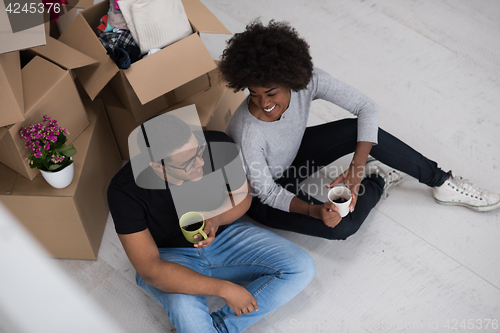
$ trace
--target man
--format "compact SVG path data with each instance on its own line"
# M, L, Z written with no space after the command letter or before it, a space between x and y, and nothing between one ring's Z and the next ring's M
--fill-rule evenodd
M269 231L239 220L251 205L251 196L238 149L225 133L210 131L194 131L183 121L168 113L151 119L132 132L129 140L139 147L139 153L131 153L131 160L113 178L108 190L108 198L110 209L120 241L137 273L137 283L155 298L165 309L171 321L179 332L240 332L291 299L311 281L315 273L314 262L306 252L291 242ZM179 223L180 216L189 211L199 211L205 218L205 240L199 233L195 237L201 241L193 244L184 239ZM209 314L205 295L222 297L227 304L221 309ZM236 283L248 283L245 288Z

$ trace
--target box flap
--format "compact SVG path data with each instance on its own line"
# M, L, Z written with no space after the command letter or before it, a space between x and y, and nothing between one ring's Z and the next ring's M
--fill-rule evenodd
M80 52L65 44L47 35L46 45L38 47L33 48L29 50L57 64L66 69L73 69L87 66L93 64L98 63L98 61L90 57L85 54Z
M3 137L6 133L8 130L6 128L2 127L0 127L0 141L1 141Z
M98 38L88 38L89 34L96 35L83 16L87 10L94 10L97 5L81 12L64 32L58 40L70 46L74 49L98 61L98 63L82 68L78 68L74 70L75 73L91 99L94 99L97 95L104 87L115 75L119 70L113 60L108 56L104 47L100 42Z
M193 34L159 51L142 61L137 62L124 72L129 82L133 88L142 104L146 103L216 68L215 64L200 38L195 32Z
M226 88L225 92L224 92L211 115L206 127L207 130L225 131L231 117L235 111L241 104L245 98L245 94L242 90L235 93L232 89Z
M28 29L13 33L9 18L6 10L4 1L0 1L0 53L11 52L45 44L45 28L44 23Z
M36 55L22 70L23 90L30 93L28 95L26 92L24 97L25 109L27 112L47 93L47 89L49 89L63 77L68 72L58 66Z
M9 194L12 192L14 184L18 175L17 173L8 167L1 163L0 164L0 194Z
M78 14L82 11L82 10L83 9L70 7L71 6L62 5L62 10L65 12L59 18L56 23L58 28L59 33L62 34L67 28Z
M189 97L165 110L167 112L183 107L194 104L196 107L198 114L200 123L202 127L205 127L209 121L211 117L212 113L215 108L225 89L226 89L225 84L221 84L218 81L218 70L216 69L208 73L211 81L211 86L208 90L201 92Z
M12 52L4 54L0 54L0 100L2 104L2 108L0 120L0 126L9 125L24 120L24 105L22 79L19 52Z
M188 18L192 25L198 32L209 33L231 34L231 32L225 28L223 24L217 19L213 13L198 0L182 0Z
M90 7L94 5L94 0L69 0L68 2L68 6L71 8L75 7L78 8L86 8ZM106 0L105 2L107 2Z

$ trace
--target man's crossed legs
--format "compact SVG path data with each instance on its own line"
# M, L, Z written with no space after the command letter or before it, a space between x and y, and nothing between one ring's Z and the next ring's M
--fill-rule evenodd
M178 263L204 275L237 283L249 283L246 288L258 302L258 310L236 318L234 311L226 305L221 309L209 314L205 295L167 293L147 284L137 274L137 283L156 299L165 308L172 323L180 333L201 332L205 333L212 332L227 333L240 332L271 312L285 304L309 284L316 272L314 260L300 247L268 230L256 226L251 223L237 220L227 227L210 246L203 248L159 248L160 254L162 260Z

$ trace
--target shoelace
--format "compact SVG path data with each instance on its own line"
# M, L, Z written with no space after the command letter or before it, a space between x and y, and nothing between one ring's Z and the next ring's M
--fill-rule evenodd
M477 187L467 179L464 179L460 176L453 176L453 182L452 182L457 188L460 192L461 194L465 194L473 198L479 199L482 200L483 198L483 191Z

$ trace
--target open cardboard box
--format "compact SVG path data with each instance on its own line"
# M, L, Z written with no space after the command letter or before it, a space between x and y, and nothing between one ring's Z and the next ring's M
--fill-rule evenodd
M44 114L58 121L59 125L69 131L68 143L72 142L89 124L85 110L73 80L68 70L64 69L41 57L36 56L21 70L24 99L24 105L25 111L24 120L4 128L5 133L0 142L0 162L6 165L31 181L39 174L39 170L30 168L24 159L30 155L30 150L25 148L25 142L19 136L19 130L32 124L41 123Z
M0 100L2 104L0 115L0 126L10 125L24 120L24 103L22 85L22 78L20 60L20 56L18 51L8 53L0 54Z
M188 105L195 104L203 129L208 130L215 130L224 132L231 117L241 103L245 100L245 95L243 91L234 92L233 89L227 87L227 83L223 81L219 80L219 73L217 69L209 73L213 83L210 89L192 96L170 107L162 112L168 112Z
M120 70L107 54L105 49L97 37L96 31L100 18L106 14L109 6L108 1L103 1L82 11L67 28L61 36L59 40L94 59L99 60L99 64L75 70L76 75L92 100L113 79L112 86L124 106L131 112L137 121L143 121L144 116L139 115L145 112L150 116L175 103L180 102L179 98L187 97L185 93L193 94L208 87L198 82L190 87L185 87L182 97L177 94L168 96L163 95L196 79L201 80L203 75L216 68L215 64L199 36L199 32L231 34L199 0L182 0L188 18L194 31L191 35L166 47L152 55L133 63L129 69Z
M73 143L78 152L73 157L75 172L73 182L65 189L54 189L39 174L32 182L22 177L12 170L0 164L0 200L27 229L31 232L52 255L57 258L80 259L96 259L102 238L109 211L107 200L107 188L111 179L121 167L121 160L106 116L101 101L84 101L90 120L90 126L75 139Z
M172 106L158 113L162 113L172 111L190 105L195 105L197 110L201 126L205 129L224 131L231 116L241 103L245 97L243 92L234 93L232 89L226 87L226 83L218 80L218 69L212 71L208 74L212 82L210 89L199 93L186 99L182 102ZM123 105L111 89L107 86L98 96L104 103L119 150L123 159L128 160L130 159L128 143L128 137L131 132L145 121L138 122L128 113Z

